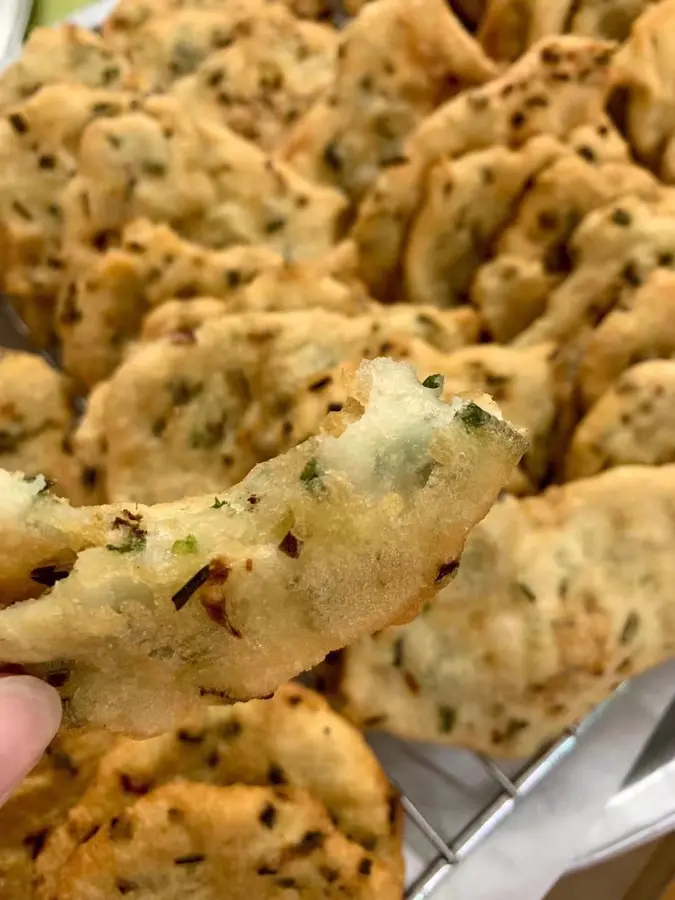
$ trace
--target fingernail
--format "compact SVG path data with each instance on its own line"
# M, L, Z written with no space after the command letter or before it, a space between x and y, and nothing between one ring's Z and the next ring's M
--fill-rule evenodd
M61 718L61 703L58 693L47 684L33 677L20 675L0 678L0 804L38 761L58 729Z

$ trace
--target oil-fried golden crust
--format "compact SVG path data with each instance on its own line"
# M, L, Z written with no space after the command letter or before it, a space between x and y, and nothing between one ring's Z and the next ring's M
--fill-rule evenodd
M63 281L67 261L61 249L62 220L61 193L75 172L78 146L82 133L90 122L99 117L112 117L128 110L134 101L133 95L74 84L47 85L36 94L7 107L5 117L0 119L0 207L2 243L2 286L12 297L35 342L41 346L48 345L53 333L53 310L57 294Z
M408 228L421 200L426 172L435 161L445 157L453 158L496 145L519 149L535 136L545 135L563 140L573 136L580 125L605 122L603 109L611 84L610 65L614 48L610 43L575 37L559 37L542 40L501 76L476 89L462 92L429 115L409 137L404 148L405 161L381 174L360 206L351 235L359 246L363 278L376 297L395 299L396 267L403 253Z
M669 359L675 352L675 334L672 324L675 313L675 275L670 271L658 269L649 274L644 284L640 288L641 270L636 266L636 284L624 293L618 305L600 324L590 336L580 365L578 378L582 400L587 409L616 383L624 371L634 364L652 358ZM675 242L670 234L670 248L657 249L657 254L650 252L650 268L657 262L654 256L660 253L672 254L670 260L675 259Z
M0 573L3 602L16 600L15 586L27 583L38 566L57 582L34 602L15 603L0 611L0 657L43 674L57 671L69 719L105 722L109 727L153 734L165 729L210 695L242 700L265 694L361 634L407 618L454 573L468 529L485 515L524 449L525 440L518 432L474 403L459 400L448 406L438 399L436 388L420 385L411 369L386 359L361 364L350 402L329 424L332 431L258 467L230 492L149 507L123 505L74 509L43 492L44 484L3 473Z
M565 475L567 480L589 476L615 466L630 464L661 465L675 461L675 434L673 416L675 409L675 362L670 359L648 361L628 368L596 403L578 425L567 453Z
M74 460L70 440L70 433L74 424L74 410L67 380L40 356L18 351L0 350L0 465L11 471L19 470L32 477L42 474L53 484L54 492L77 505L94 501L96 496Z
M84 791L103 754L108 751L117 739L107 731L89 731L83 730L62 731L49 746L43 758L6 801L0 811L0 890L5 900L18 900L32 896L35 863L49 838Z
M613 70L616 86L622 89L627 134L638 159L655 170L666 181L675 183L675 168L672 164L675 129L675 103L673 99L673 65L675 6L674 0L666 0L648 8L633 25L630 37L622 46L614 61Z
M230 315L222 302L206 298L166 304L157 308L146 321L142 338L157 343L144 347L139 345L106 383L103 397L97 389L94 408L86 412L75 439L86 432L83 462L105 446L101 465L105 467L108 499L118 501L159 502L222 489L244 477L255 464L284 451L315 434L329 409L332 368L381 355L410 359L430 373L416 352L414 359L402 351L411 334L419 336L419 343L448 352L477 340L479 324L475 313L468 308L442 311L427 307L366 305L364 314L352 317L308 307L318 302L346 304L359 297L339 282L291 267L262 275L239 295L244 309L258 300L301 307L284 313ZM336 377L342 404L346 399L346 385ZM301 402L305 389L312 395L312 403Z
M319 24L298 21L281 5L265 7L253 17L251 29L238 28L242 33L225 49L211 53L193 75L178 81L172 91L192 114L219 122L270 153L277 148L294 125L333 83L334 79L338 35L334 30Z
M64 242L74 271L89 264L97 242L112 246L119 242L121 230L133 219L145 217L174 227L182 237L209 247L222 248L238 244L259 244L285 255L287 251L299 259L320 257L332 247L339 232L345 201L337 191L310 183L224 127L185 116L175 98L158 96L147 99L143 110L105 122L95 122L87 129L80 146L78 173L64 193Z
M305 790L321 802L341 832L402 876L401 835L401 809L381 767L360 733L329 707L325 700L297 684L281 687L273 699L204 710L173 731L146 741L123 739L106 755L82 799L72 808L62 826L50 836L36 863L37 900L53 896L54 879L83 838L126 812L146 785L154 789L177 779L223 786L234 784L266 786L276 784ZM124 789L134 784L136 793Z
M0 74L0 111L5 113L8 107L29 98L46 85L62 84L81 85L96 89L119 90L131 85L128 62L110 49L100 37L89 30L68 24L49 28L40 28L33 30L24 47L20 58Z
M402 890L401 879L391 869L342 835L331 822L322 805L303 790L237 785L227 787L179 782L159 788L139 800L112 827L104 828L76 850L63 868L54 896L59 900L85 900L94 888L100 898L118 899L121 887L129 886L145 900L177 900L189 896L195 900L219 900L224 896L242 900L254 896L263 900L281 900L288 895L290 885L301 886L303 895L311 900L347 894L360 900L397 900Z
M438 104L464 86L482 84L496 74L496 68L441 0L383 0L366 6L342 33L335 82L326 97L315 105L293 131L281 151L284 158L305 177L340 186L354 199L360 198L382 169L401 160L406 137Z
M672 540L675 518L675 468L622 467L519 501L507 498L495 506L469 538L458 576L414 623L362 641L344 652L341 689L344 713L361 724L389 730L405 737L459 745L499 756L527 756L608 696L623 679L655 665L673 654L675 628L669 595L675 573Z

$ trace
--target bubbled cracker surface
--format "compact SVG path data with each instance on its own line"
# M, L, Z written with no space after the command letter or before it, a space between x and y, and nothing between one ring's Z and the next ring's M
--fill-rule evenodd
M340 690L341 710L363 726L391 730L400 736L460 745L498 756L526 756L557 735L561 728L583 716L626 678L659 663L673 653L675 633L667 586L674 574L670 547L675 510L674 467L625 466L593 478L583 479L524 500L504 498L471 533L458 576L413 623L356 643L344 653Z
M475 404L445 405L404 366L384 360L363 364L354 385L355 396L336 437L324 435L256 468L232 491L153 507L95 507L73 510L34 485L5 474L2 580L27 579L39 550L77 556L73 569L36 602L11 606L0 613L0 654L11 662L30 664L37 673L62 672L61 691L70 720L104 721L109 727L146 733L161 731L210 695L232 700L264 695L358 635L409 616L452 575L468 529L485 514L525 447L522 435ZM448 500L453 497L453 522L448 524Z
M304 789L323 805L337 828L352 842L401 875L401 812L398 802L365 739L320 697L296 684L281 688L273 699L205 710L170 733L145 741L121 740L105 758L84 796L71 810L66 821L48 841L37 862L38 900L53 891L54 883L69 856L92 831L124 815L138 797L176 779L219 785L243 784Z
M216 900L224 895L241 900L248 897L283 898L292 889L309 898L341 897L346 893L358 898L397 898L402 890L398 879L382 864L348 841L335 829L320 804L301 790L244 786L221 787L178 783L161 788L140 799L122 816L79 848L64 865L55 895L61 900L90 897L94 887L99 897L119 897L121 883L142 898L180 899L188 894L196 900Z
M17 900L31 896L35 865L46 844L65 817L70 807L79 799L104 753L112 747L116 738L107 731L62 731L48 747L45 756L4 804L0 814L0 891L6 900Z

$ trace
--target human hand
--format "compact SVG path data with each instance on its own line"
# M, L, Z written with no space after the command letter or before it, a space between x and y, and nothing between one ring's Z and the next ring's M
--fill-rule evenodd
M61 703L57 692L47 684L28 675L0 677L0 806L13 790L38 761L58 729L61 718Z

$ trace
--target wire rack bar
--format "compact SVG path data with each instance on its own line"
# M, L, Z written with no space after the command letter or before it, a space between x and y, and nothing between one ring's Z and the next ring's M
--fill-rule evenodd
M500 788L500 792L493 802L482 809L462 829L445 841L416 809L414 823L428 836L426 827L434 833L434 839L431 843L438 853L408 888L405 900L428 900L440 884L444 883L461 862L492 834L499 825L510 816L518 803L534 790L576 747L577 737L575 729L569 729L561 738L536 757L526 763L513 779L509 778L498 765L487 757L476 755L478 761ZM408 802L404 796L404 808L409 815ZM421 828L420 816L426 824L425 828ZM443 847L438 847L437 838L441 840Z

